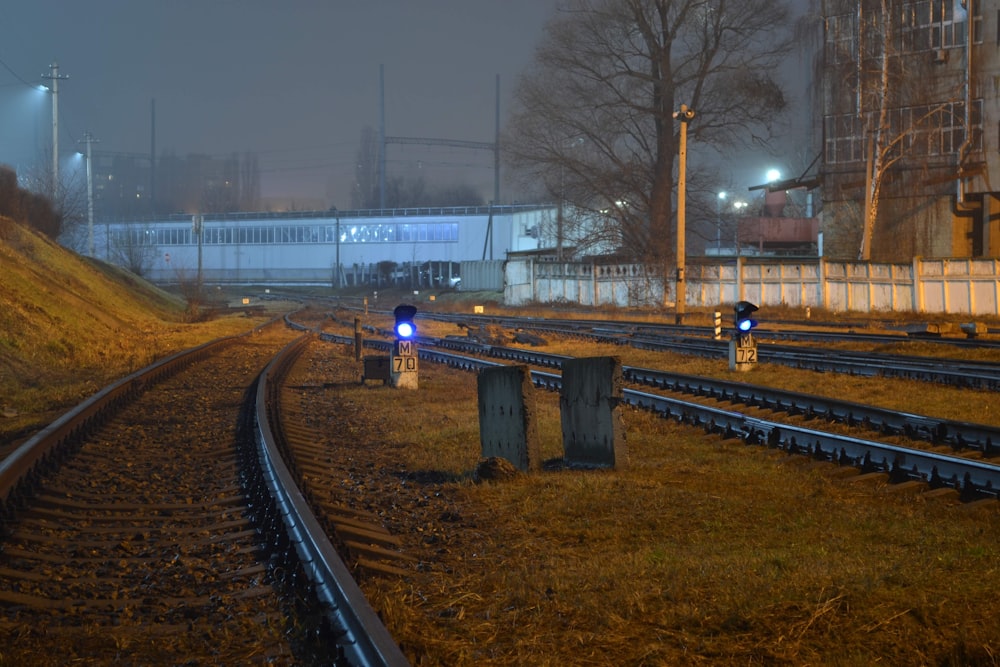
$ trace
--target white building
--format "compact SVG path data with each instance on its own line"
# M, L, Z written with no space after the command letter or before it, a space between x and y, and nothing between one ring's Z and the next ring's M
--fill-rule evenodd
M539 230L548 227L555 213L551 206L510 206L327 212L245 213L196 216L176 215L154 220L97 223L94 228L96 256L129 269L157 283L174 283L201 280L207 283L306 284L345 285L391 281L414 285L446 284L449 278L457 277L460 262L505 259L509 252L537 249Z

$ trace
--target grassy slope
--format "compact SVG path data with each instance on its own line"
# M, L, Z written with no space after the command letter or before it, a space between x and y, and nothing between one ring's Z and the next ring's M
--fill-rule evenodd
M186 323L185 303L129 274L74 254L16 222L0 217L0 444L27 433L114 380L169 352L190 344L187 337L208 338L214 333L201 324L196 332Z

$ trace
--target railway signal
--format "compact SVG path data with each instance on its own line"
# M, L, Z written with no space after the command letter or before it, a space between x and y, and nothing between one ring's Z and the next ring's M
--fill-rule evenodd
M394 308L395 325L394 330L396 337L391 357L390 378L390 385L397 388L418 389L418 355L416 342L412 340L416 333L416 327L413 320L418 309L412 305L402 304Z
M752 313L758 310L758 306L748 301L740 301L734 306L735 314L736 335L740 337L748 335L757 324L756 320L752 318Z
M735 318L735 332L730 344L730 370L747 371L757 364L757 343L751 333L757 322L751 315L759 308L754 304L747 301L740 301L734 306Z
M418 309L412 305L402 304L396 307L393 312L395 319L394 332L398 340L408 340L414 337L416 333L416 327L413 320Z

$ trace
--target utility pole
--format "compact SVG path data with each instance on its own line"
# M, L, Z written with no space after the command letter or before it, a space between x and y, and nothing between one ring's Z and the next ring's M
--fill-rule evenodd
M340 246L341 242L340 211L334 206L332 210L334 212L336 221L335 231L336 235L336 239L335 280L335 287L339 289L342 287L341 276Z
M58 192L59 182L58 141L58 83L60 79L69 79L68 75L59 75L59 66L57 62L53 62L50 66L50 73L47 75L42 75L42 79L47 79L51 81L52 103L52 137L53 141L52 162L52 183L50 195L54 203Z
M81 143L86 143L86 171L88 203L88 227L89 253L91 257L95 257L94 228L94 209L93 192L92 169L92 144L100 141L92 137L94 136L88 131L84 133L84 137Z
M682 324L685 312L686 300L685 259L686 252L685 241L685 228L687 137L688 124L695 116L695 111L682 104L679 111L672 114L681 124L679 146L679 162L677 216L676 265L676 293L675 324Z

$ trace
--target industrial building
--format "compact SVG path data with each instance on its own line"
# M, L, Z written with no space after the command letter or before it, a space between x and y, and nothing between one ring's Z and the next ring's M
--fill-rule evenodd
M538 248L538 229L548 226L555 213L550 206L507 205L503 206L274 213L240 213L166 216L147 220L96 223L93 230L95 254L158 283L208 282L213 283L317 284L335 286L394 283L409 286L454 286L462 262L505 259L508 252Z

